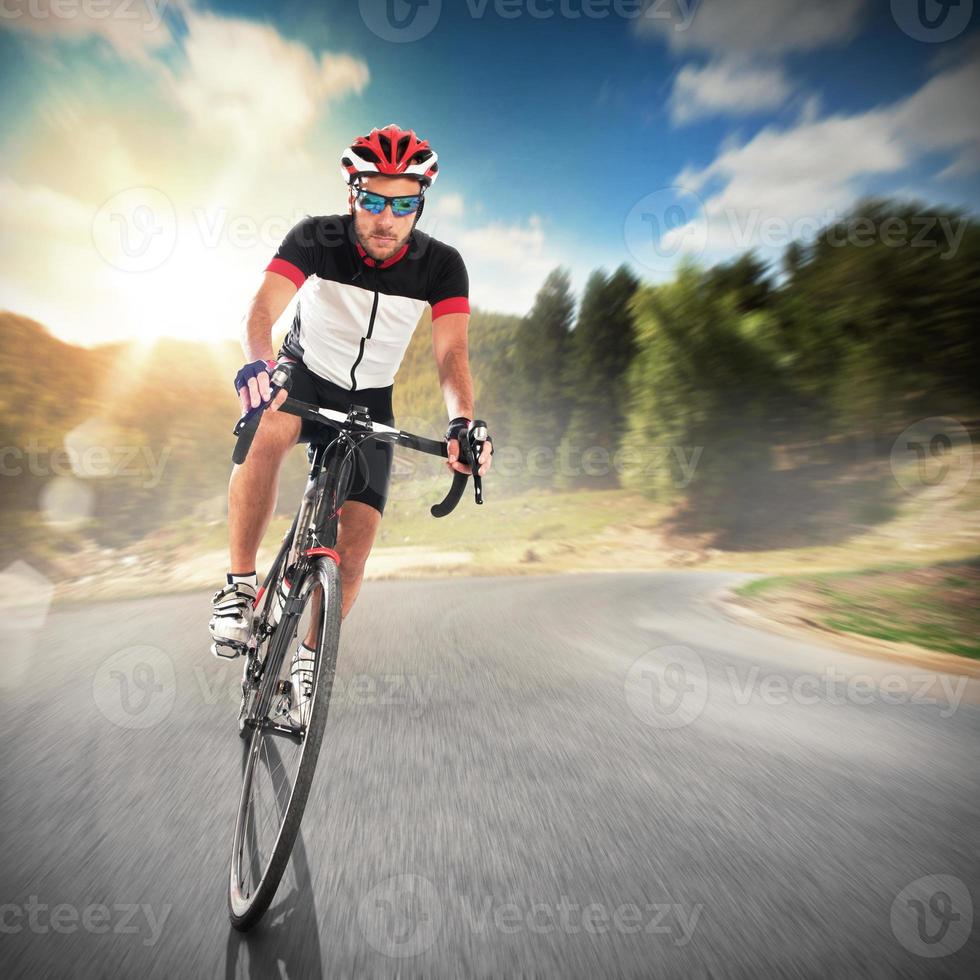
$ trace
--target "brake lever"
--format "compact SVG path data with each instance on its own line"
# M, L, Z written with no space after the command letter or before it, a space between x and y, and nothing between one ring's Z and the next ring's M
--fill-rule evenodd
M468 431L468 438L471 448L471 470L473 478L475 498L476 505L483 505L482 486L482 478L479 474L480 460L484 446L488 440L488 429L484 420L473 420L470 424Z
M244 463L258 429L261 414L268 408L281 389L289 390L291 383L291 375L288 364L277 365L270 378L270 397L268 401L262 403L247 411L239 420L233 430L233 434L238 438L232 454L232 461L237 465Z
M278 364L270 376L270 399L250 409L239 419L232 433L237 436L250 424L255 417L265 411L275 398L279 391L290 387L291 377L289 361L282 364Z

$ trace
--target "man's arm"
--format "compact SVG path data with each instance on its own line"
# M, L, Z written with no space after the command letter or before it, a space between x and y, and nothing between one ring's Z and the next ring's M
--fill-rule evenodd
M296 293L297 288L291 280L277 273L265 271L261 284L250 304L243 321L242 345L247 361L253 361L258 359L273 360L272 328Z
M289 279L277 273L266 271L261 284L250 304L243 321L241 342L247 363L259 360L270 361L275 359L272 342L272 328L297 291L296 285ZM250 380L247 387L239 391L243 413L269 399L270 391L268 375L261 371L258 377ZM285 399L286 394L283 390L270 407L275 411Z
M473 388L469 365L467 332L470 315L466 313L447 313L432 321L433 349L438 371L440 385L445 399L449 418L463 417L472 420L474 416ZM472 470L458 461L458 440L452 438L448 443L448 469L468 474ZM489 470L492 446L488 441L481 454L479 472L481 476Z
M432 321L433 350L438 370L439 380L450 419L461 416L472 419L474 410L472 381L469 367L467 334L470 315L466 313L448 313Z

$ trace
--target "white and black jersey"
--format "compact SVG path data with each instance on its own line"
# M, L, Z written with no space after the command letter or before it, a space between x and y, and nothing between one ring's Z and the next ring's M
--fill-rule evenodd
M379 263L366 254L355 237L352 215L307 217L290 230L266 269L290 279L301 290L295 317L282 351L301 360L316 374L347 390L390 386L426 304L431 306L433 320L446 313L469 312L467 271L458 250L416 229L407 244L391 258Z

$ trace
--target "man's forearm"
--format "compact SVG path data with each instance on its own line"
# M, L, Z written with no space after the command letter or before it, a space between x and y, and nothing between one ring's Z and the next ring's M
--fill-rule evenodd
M474 411L473 386L469 366L467 345L453 347L446 351L438 365L439 379L450 419L463 416L472 420Z
M243 324L242 335L242 345L247 361L275 359L272 342L272 330L274 321L270 313L262 302L253 302L248 311Z

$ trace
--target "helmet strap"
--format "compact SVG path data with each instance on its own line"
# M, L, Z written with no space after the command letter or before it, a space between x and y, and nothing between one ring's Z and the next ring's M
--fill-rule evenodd
M355 175L349 183L348 204L349 214L354 215L354 210L355 198L357 193L361 186L362 179L361 175Z
M420 181L420 186L419 193L420 199L418 208L416 212L412 227L413 234L423 211L425 200L425 187Z

